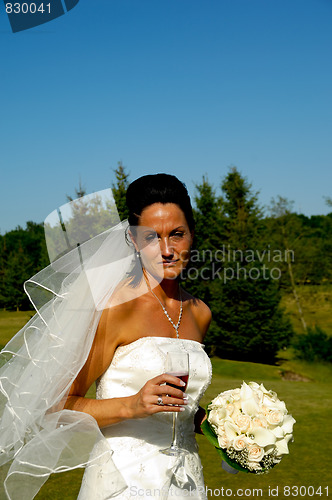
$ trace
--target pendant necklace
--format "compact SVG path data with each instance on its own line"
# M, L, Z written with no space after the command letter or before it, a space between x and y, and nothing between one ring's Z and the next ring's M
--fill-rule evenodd
M152 293L156 299L157 299L161 306L165 315L175 330L177 339L179 339L179 334L178 330L180 326L183 310L183 305L181 293L181 289L179 287L180 306L179 317L177 323L175 324L169 315L166 309L160 300L150 287L151 294Z

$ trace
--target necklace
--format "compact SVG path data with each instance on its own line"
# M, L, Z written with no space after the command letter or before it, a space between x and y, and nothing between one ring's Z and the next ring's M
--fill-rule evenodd
M169 321L172 325L176 332L176 336L178 340L179 339L179 335L178 331L181 321L183 309L183 304L182 300L181 291L179 287L180 306L179 317L177 323L175 324L169 315L165 307L157 296L150 287L151 294L152 293L156 299L157 299L161 306L165 315Z

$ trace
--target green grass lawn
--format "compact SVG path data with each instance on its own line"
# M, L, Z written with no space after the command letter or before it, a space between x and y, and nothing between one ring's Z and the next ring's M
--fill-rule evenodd
M280 499L287 498L327 498L327 487L330 496L332 492L331 468L332 446L332 428L330 420L332 413L332 365L311 364L294 360L290 349L282 352L282 358L279 366L272 366L252 363L213 359L213 380L202 401L203 407L219 392L240 386L243 380L261 382L269 389L276 391L280 399L284 400L289 411L297 421L294 427L294 442L289 444L290 454L284 457L280 464L267 474L260 476L242 473L232 475L222 471L219 455L203 436L197 436L209 498L225 497L231 495L235 498L248 497L269 499L274 496ZM54 475L37 495L37 500L74 500L77 496L83 471L78 470L65 474ZM10 337L31 315L30 313L14 313L0 312L0 344L4 344ZM281 375L288 372L301 374L300 381L283 380ZM322 488L320 496L318 487ZM238 489L244 490L237 494Z
M15 334L23 327L26 322L30 320L34 313L33 311L21 311L17 312L3 311L0 310L0 348L2 349L12 337Z

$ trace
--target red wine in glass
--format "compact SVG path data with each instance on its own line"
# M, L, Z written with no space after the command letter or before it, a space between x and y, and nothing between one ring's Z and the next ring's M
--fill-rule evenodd
M180 372L167 372L168 374L176 377L182 380L185 384L184 386L178 386L174 384L172 384L168 382L167 385L168 385L175 388L180 389L184 392L185 392L188 383L189 373L187 372L182 372L178 371Z

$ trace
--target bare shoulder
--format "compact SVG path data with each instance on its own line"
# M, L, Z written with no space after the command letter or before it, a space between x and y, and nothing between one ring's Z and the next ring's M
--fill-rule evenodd
M103 310L99 323L98 327L97 332L101 337L108 337L108 342L111 338L116 347L120 344L119 339L119 335L122 328L128 321L132 314L134 307L135 301L127 301L115 305L111 304Z
M141 330L140 326L144 317L149 316L149 309L147 300L145 295L131 297L126 294L125 300L121 301L114 301L108 305L103 312L100 319L98 330L100 333L101 342L113 350L122 345L127 344L135 340L141 336Z
M183 290L183 299L188 302L189 306L197 324L204 337L209 327L212 318L212 314L210 309L207 304L200 299Z
M74 382L70 391L71 395L77 395L84 396L89 388L105 371L111 363L115 352L118 346L131 340L128 336L128 332L133 331L132 322L132 315L136 312L139 305L137 303L139 299L132 300L126 295L126 301L107 304L103 311L102 311L88 358Z

